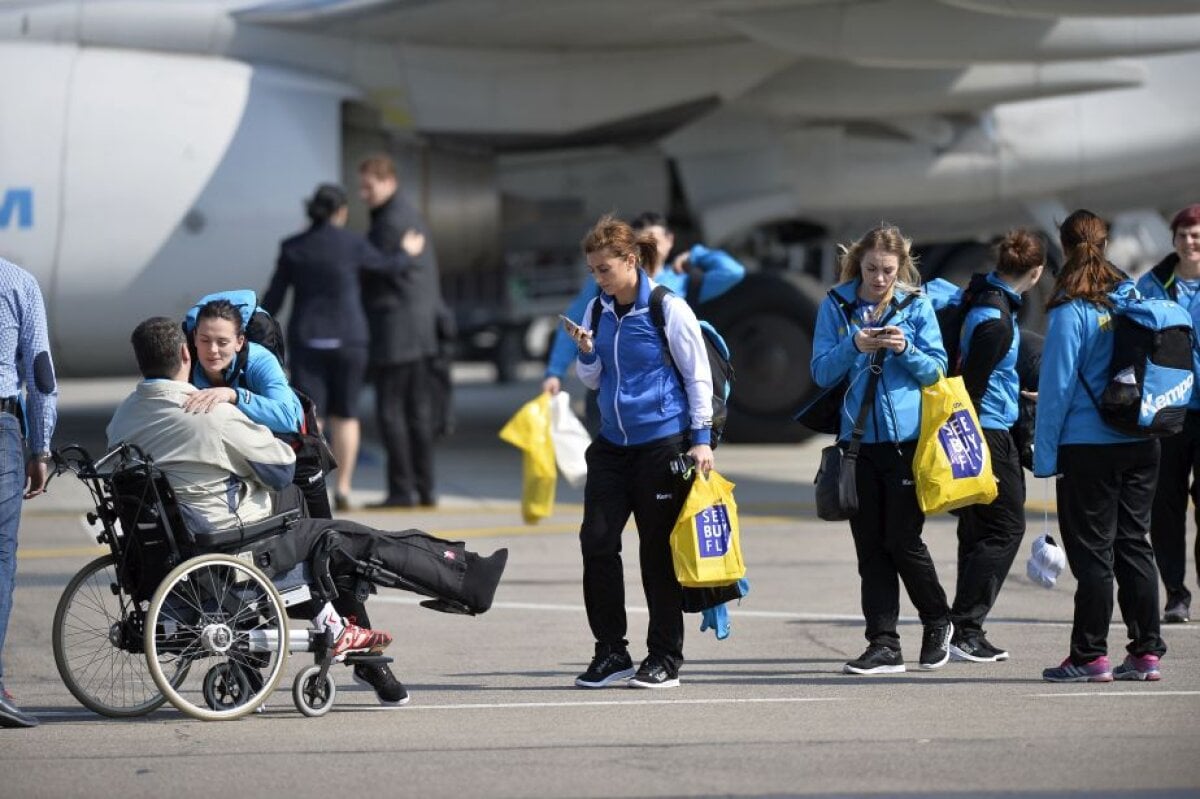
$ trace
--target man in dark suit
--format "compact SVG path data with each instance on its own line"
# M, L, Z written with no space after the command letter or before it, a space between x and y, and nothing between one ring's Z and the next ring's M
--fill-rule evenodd
M387 155L374 155L361 162L359 169L360 195L370 209L369 241L385 253L405 254L412 260L411 268L391 274L363 274L362 291L369 329L369 363L375 381L377 419L387 456L387 496L377 507L433 506L435 502L433 465L434 415L430 369L431 361L438 353L436 314L441 304L436 256L426 226L416 209L400 194L395 165Z

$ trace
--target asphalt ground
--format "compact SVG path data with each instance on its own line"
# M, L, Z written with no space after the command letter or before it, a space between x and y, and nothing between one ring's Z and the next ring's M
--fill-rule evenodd
M373 622L398 638L388 652L413 698L407 707L384 710L339 667L337 704L328 716L312 720L297 713L285 688L311 656L294 655L265 713L229 723L194 722L169 706L141 719L115 722L79 707L56 673L50 642L54 607L69 578L96 553L82 518L87 497L65 477L46 496L25 506L15 606L5 651L6 685L43 723L35 730L0 730L0 797L267 795L517 796L1136 797L1200 796L1200 623L1164 627L1168 648L1161 682L1054 685L1040 681L1041 669L1060 662L1067 652L1074 582L1067 574L1053 591L1038 587L1023 576L1030 539L1043 528L1043 482L1030 480L1030 532L988 624L989 638L1013 652L1010 662L991 664L953 663L931 673L917 670L920 628L908 598L902 598L902 638L909 672L872 678L842 675L841 665L864 649L853 548L847 524L819 522L812 510L812 482L822 441L799 446L726 445L717 450L717 468L736 483L751 593L732 613L733 634L719 642L690 615L681 688L661 691L579 690L571 684L590 659L592 644L582 604L577 542L581 492L560 482L556 513L536 526L523 525L519 511L520 455L494 437L504 419L538 391L536 379L496 388L464 372L457 393L459 432L438 447L439 508L350 515L358 521L390 528L418 527L449 538L465 538L481 553L508 546L510 563L490 613L470 619L420 609L414 595L385 590L371 600ZM98 446L106 418L131 381L65 383L58 445L72 440ZM630 528L625 563L632 654L642 658L646 617ZM928 520L925 531L944 585L954 586L956 546L952 516ZM364 502L383 495L377 448L365 449L354 500ZM1114 661L1123 656L1124 628L1117 617L1109 639Z

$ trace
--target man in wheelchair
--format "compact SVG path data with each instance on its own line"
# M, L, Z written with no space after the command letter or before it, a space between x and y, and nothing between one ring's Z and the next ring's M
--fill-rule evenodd
M207 413L188 413L181 406L188 395L198 390L188 382L192 360L183 334L175 320L157 316L139 324L130 338L143 379L117 409L106 431L110 446L126 442L142 449L166 477L176 497L184 523L192 534L243 527L267 518L281 506L292 507L284 490L291 487L295 452L261 425L253 423L233 404L219 404ZM399 581L380 583L405 588L433 598L421 604L442 611L475 614L489 610L508 556L505 548L486 558L466 550L464 543L442 540L418 530L384 531L343 520L301 518L293 522L271 553L286 562L308 561L315 575L328 575L334 586L318 585L314 596L326 598L339 587L363 593L365 579L374 581L375 572L397 576ZM333 633L335 658L354 652L378 652L392 642L389 634L369 629L369 619L343 619L328 601L317 600L314 626ZM382 704L397 705L408 702L408 694L386 665L355 665L355 679L374 688Z

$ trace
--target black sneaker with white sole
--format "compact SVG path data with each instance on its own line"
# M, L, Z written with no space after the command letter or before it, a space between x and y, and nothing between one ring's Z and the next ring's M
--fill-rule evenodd
M602 688L617 682L623 681L633 676L635 672L630 655L625 649L615 650L597 645L596 653L587 670L575 679L575 686L585 688Z
M408 704L410 697L404 686L394 675L386 664L356 664L353 669L353 677L355 682L372 688L376 693L380 705L391 707L399 707Z
M663 659L654 655L649 655L641 664L636 674L628 683L630 688L648 689L669 688L678 687L680 683L677 670L673 668Z
M998 652L988 645L985 638L980 635L955 635L950 643L949 651L951 660L973 662L997 662L1000 658Z
M979 644L993 655L994 661L1007 661L1010 657L1009 652L992 644L986 637L981 635L978 639Z
M860 657L845 664L842 673L867 675L905 672L905 665L901 651L883 645L871 644Z
M922 670L931 670L940 668L947 663L950 657L949 649L954 630L954 626L951 622L947 621L942 623L926 625L924 629L919 665Z

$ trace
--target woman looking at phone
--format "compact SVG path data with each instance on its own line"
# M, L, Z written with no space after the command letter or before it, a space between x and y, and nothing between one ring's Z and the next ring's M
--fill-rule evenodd
M587 476L580 541L584 565L583 590L589 624L595 640L594 659L574 683L582 688L600 688L629 679L629 687L666 688L678 686L683 642L682 590L675 576L669 537L690 489L691 478L672 473L670 463L685 451L705 474L714 464L711 446L712 378L702 335L694 313L683 299L668 292L662 299L664 329L660 332L650 318L650 300L656 285L643 268L656 257L653 238L608 215L600 220L582 242L588 267L600 290L584 311L585 326L566 326L579 351L577 373L587 387L599 390L600 433L586 452ZM621 543L622 531L632 513L638 530L641 573L649 614L647 656L635 673L628 649ZM592 308L597 302L602 309L592 330ZM674 365L663 356L667 346Z
M924 516L917 501L912 466L921 420L921 387L934 383L946 369L947 360L933 306L918 290L920 278L910 252L911 244L896 227L880 226L843 251L839 284L820 306L815 332L811 372L816 383L829 388L850 377L840 425L839 445L848 444L872 368L881 370L867 416L856 472L860 511L849 521L856 549L868 648L861 656L845 664L843 672L858 674L896 673L906 671L897 626L899 611L899 584L902 580L924 626L919 663L922 669L938 669L947 662L951 635L950 608L922 535Z

